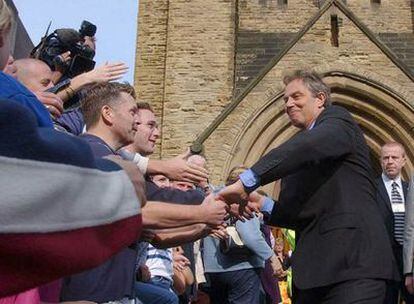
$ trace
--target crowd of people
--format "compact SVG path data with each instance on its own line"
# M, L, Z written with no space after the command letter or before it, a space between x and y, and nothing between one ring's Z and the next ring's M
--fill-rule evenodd
M266 155L250 168L241 164L230 171L226 180L216 185L209 183L206 157L182 149L184 153L173 158L159 160L152 158L161 130L149 101L139 100L131 84L116 82L128 71L124 63L108 63L94 68L96 26L88 22L83 23L80 31L69 32L77 39L72 50L64 50L52 58L41 56L49 40L56 44L64 35L59 30L43 41L29 57L15 60L11 55L9 35L14 20L4 0L0 1L0 188L2 195L0 246L0 304L80 303L146 304L211 303L282 304L343 303L379 304L414 303L413 257L414 245L414 185L403 182L401 172L406 162L404 146L395 142L385 143L381 150L382 176L375 181L368 148L361 131L348 111L331 103L329 86L313 71L298 70L285 77L284 103L289 120L302 131ZM281 190L277 202L258 188L281 178ZM87 58L80 59L73 52L79 52ZM284 227L275 232L269 226Z

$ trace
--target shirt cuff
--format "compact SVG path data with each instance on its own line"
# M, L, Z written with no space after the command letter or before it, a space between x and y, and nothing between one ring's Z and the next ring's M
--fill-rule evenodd
M261 208L261 212L266 212L270 214L271 214L274 207L274 203L275 203L271 198L267 197L266 197L263 204Z
M148 166L149 158L139 155L141 154L136 153L134 157L133 161L137 166L141 172L142 174L146 174Z
M240 180L242 183L246 192L249 193L253 191L259 187L260 186L260 182L259 177L250 169L248 169L239 175Z

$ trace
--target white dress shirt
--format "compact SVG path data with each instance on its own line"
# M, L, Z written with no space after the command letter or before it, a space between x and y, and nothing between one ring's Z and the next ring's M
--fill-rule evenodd
M404 192L402 186L402 182L401 177L400 175L393 179L388 178L383 172L382 174L382 179L383 181L388 194L388 196L391 202L391 205L393 212L405 212L405 203ZM403 204L392 204L391 194L392 188L392 184L394 181L397 185L397 189L402 199Z

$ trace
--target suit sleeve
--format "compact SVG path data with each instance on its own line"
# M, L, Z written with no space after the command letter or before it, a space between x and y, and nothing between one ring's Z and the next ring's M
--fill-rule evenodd
M283 144L271 151L257 162L251 169L260 179L260 184L264 185L288 175L307 165L330 159L338 159L345 156L354 150L356 127L349 113L335 111L331 111L322 118L313 129L300 132L295 136Z
M406 198L405 223L404 235L403 252L403 270L404 274L411 273L413 272L413 268L414 232L414 175L411 179L409 186L408 194Z

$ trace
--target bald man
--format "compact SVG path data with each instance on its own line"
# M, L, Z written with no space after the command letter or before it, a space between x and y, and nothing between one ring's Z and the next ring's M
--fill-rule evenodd
M54 117L59 117L63 111L63 102L56 94L46 91L54 86L52 80L52 72L47 64L40 60L29 58L14 60L14 64L16 68L16 73L15 73L17 80L27 87L46 107L52 115Z
M404 223L408 208L408 202L406 201L408 189L408 183L402 180L401 172L406 162L406 153L402 144L395 142L389 142L381 147L381 159L382 175L377 180L377 203L385 224L389 236L395 259L397 263L401 277L401 282L391 281L387 282L386 298L383 304L395 304L399 303L399 297L403 298L406 304L414 304L414 298L407 290L404 286L405 277L412 276L412 267L406 265L412 265L412 254L410 254L411 259L404 259L403 253L403 249L406 250L407 244L404 244Z

